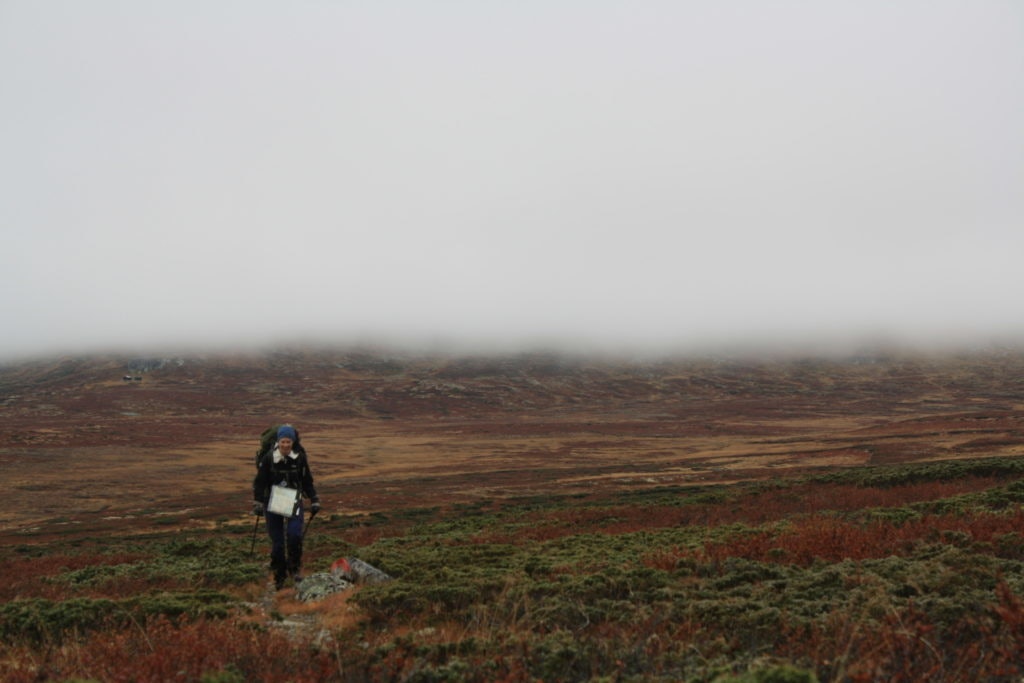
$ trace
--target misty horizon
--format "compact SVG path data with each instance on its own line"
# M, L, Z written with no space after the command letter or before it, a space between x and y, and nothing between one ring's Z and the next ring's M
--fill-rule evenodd
M361 357L400 360L462 360L477 359L486 361L544 359L570 363L617 364L714 361L763 363L812 361L857 362L901 359L934 360L988 356L999 357L1009 354L1024 354L1024 343L1015 338L970 339L961 343L916 341L865 337L845 340L801 339L751 340L747 341L723 340L698 344L595 345L560 343L511 344L477 343L460 340L363 339L312 340L302 343L279 343L167 344L78 347L9 354L0 358L0 367L74 360L116 360L134 362L142 359L166 361L210 360L239 361L294 355L321 355L325 357Z

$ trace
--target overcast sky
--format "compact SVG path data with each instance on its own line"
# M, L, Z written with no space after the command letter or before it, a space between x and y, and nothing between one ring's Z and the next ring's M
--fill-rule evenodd
M2 357L52 352L388 339L453 347L686 348L724 343L862 339L980 342L1024 332L1024 5L1017 0L775 0L658 0L210 1L0 0L0 188Z

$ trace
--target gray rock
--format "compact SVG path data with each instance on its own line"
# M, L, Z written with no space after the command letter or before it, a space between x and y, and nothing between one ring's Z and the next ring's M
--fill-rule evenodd
M315 573L306 577L296 588L296 598L301 601L308 602L321 600L332 594L346 590L357 583L366 584L380 583L391 580L390 576L369 564L357 558L342 558L332 565L330 572Z
M351 588L352 583L334 572L330 573L316 573L305 577L296 589L296 596L299 601L308 602L321 600L332 594Z

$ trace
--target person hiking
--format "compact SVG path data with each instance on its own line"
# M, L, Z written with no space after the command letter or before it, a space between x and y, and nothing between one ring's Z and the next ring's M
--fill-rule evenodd
M282 589L289 575L297 585L302 580L301 567L303 540L304 510L302 500L303 494L311 500L311 510L314 515L320 510L320 504L305 451L296 448L297 432L293 426L285 424L278 428L275 447L261 457L253 484L253 513L257 516L264 515L271 544L271 567L274 573L275 588Z

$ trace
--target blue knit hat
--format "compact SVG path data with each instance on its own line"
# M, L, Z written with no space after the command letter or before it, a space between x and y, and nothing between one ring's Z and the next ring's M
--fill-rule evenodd
M280 440L284 438L292 439L293 443L296 439L296 432L295 428L290 425L285 425L279 426L277 433L277 439Z

